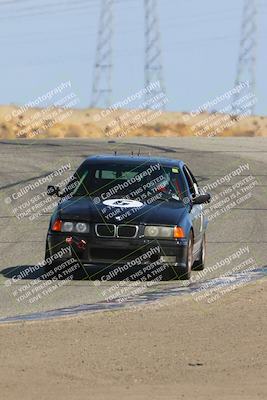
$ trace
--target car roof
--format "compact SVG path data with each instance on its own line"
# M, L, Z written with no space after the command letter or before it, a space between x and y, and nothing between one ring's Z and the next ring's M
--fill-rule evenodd
M134 164L142 164L146 163L155 164L159 163L165 166L179 166L181 169L185 163L181 160L164 158L164 157L139 156L114 155L106 155L102 154L104 155L99 155L89 156L85 161L86 164L92 164L96 163L107 164L112 163L119 164L123 163Z

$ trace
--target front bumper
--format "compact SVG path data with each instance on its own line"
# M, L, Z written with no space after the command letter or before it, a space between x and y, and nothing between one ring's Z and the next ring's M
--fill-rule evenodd
M159 261L170 264L171 266L186 267L187 247L187 239L160 240L154 239L148 239L143 237L131 238L108 238L98 237L92 234L71 234L65 233L49 232L47 236L48 252L50 257L58 253L64 248L64 253L62 260L73 258L77 259L82 265L112 265L125 264L129 262L134 262L138 265L144 265ZM81 240L85 241L84 248L79 248L78 244L82 241ZM68 244L65 239L72 237L72 243Z

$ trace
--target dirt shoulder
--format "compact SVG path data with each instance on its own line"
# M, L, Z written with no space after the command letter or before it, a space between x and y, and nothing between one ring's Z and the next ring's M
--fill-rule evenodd
M0 326L1 398L6 400L53 399L61 400L76 399L189 399L207 400L226 399L244 400L267 399L266 347L267 343L266 337L267 325L266 318L267 280L265 279L226 295L216 302L208 305L198 304L190 297L170 298L162 301L159 306L148 306L131 311L127 310L84 315L69 319L21 323Z

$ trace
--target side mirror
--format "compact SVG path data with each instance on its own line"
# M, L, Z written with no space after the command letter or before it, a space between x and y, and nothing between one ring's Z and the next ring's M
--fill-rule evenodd
M200 195L194 198L193 199L193 205L197 204L201 204L208 203L211 201L211 195L209 193L205 193L207 194Z
M52 196L56 195L56 196L60 197L59 188L59 187L51 185L48 185L47 190L47 194L48 196Z

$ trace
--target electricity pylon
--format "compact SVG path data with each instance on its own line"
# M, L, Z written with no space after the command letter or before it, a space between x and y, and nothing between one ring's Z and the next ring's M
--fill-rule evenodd
M150 91L146 93L146 98L147 102L156 95L160 93L165 93L165 89L163 81L163 72L162 61L161 42L159 24L157 13L157 0L144 0L145 14L145 87L151 87ZM160 85L153 85L156 81Z
M243 96L249 92L253 95L255 95L256 81L256 61L257 39L257 0L244 0L244 5L242 21L240 47L235 85L236 87L240 84L247 82L249 85L247 89L241 91L234 96L233 110L236 114L240 114L240 106L235 104ZM255 106L253 103L247 108L248 114L253 114Z
M112 92L112 76L113 62L112 58L113 54L113 0L102 0L101 10L99 24L98 37L94 70L91 106L94 107L107 107L111 104Z

